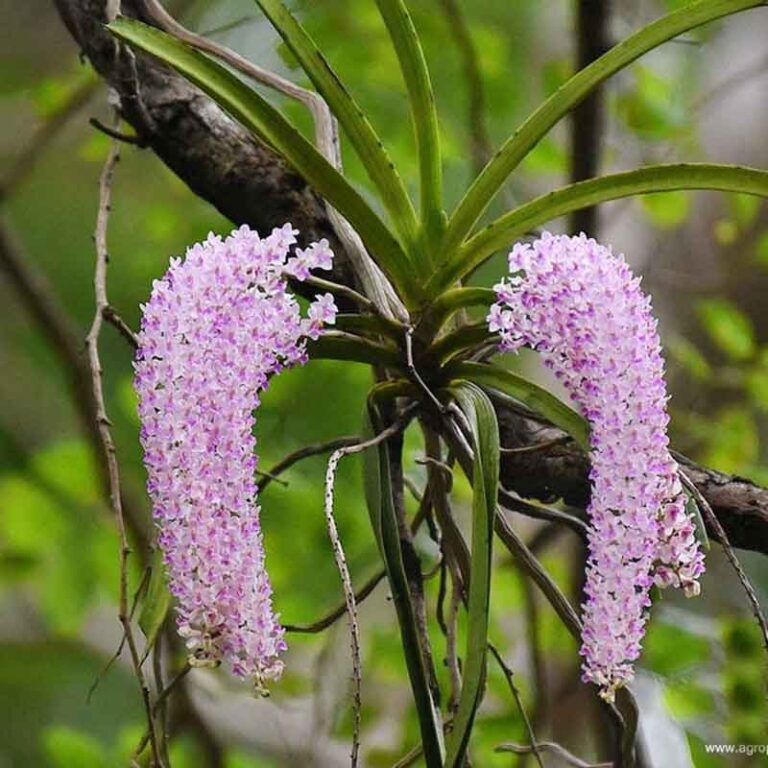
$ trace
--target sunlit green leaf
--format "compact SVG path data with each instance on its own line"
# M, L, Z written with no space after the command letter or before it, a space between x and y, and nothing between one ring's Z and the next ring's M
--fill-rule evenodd
M0 584L4 583L13 584L24 580L34 573L40 562L37 556L28 552L14 550L8 547L0 549Z
M712 713L715 708L713 697L711 692L693 680L682 680L668 686L664 693L664 701L671 714L678 718L686 719Z
M563 142L551 137L545 137L531 150L521 162L520 167L521 171L530 174L560 174L569 166L569 157L567 149Z
M702 353L693 343L683 336L678 334L670 334L666 339L665 347L669 357L695 379L704 381L712 376L712 368Z
M650 140L661 140L670 138L682 130L686 123L687 116L678 92L679 85L673 80L665 78L647 67L638 66L635 70L635 87L620 94L617 100L618 114L628 128L642 138Z
M726 247L735 243L738 237L738 228L737 224L734 220L721 218L716 221L713 228L713 232L714 238L718 245Z
M757 659L763 651L762 647L760 631L757 625L751 618L733 616L726 619L723 628L723 645L732 664L741 661L749 661Z
M80 768L107 768L108 764L104 748L92 737L85 733L63 726L54 726L43 735L45 753L51 768L71 768L76 765Z
M223 768L277 768L277 764L272 761L260 756L247 755L242 752L228 750L225 759Z
M760 208L760 200L750 195L732 195L728 197L728 204L734 218L740 227L743 228L750 226L755 220Z
M750 320L737 306L727 299L723 298L711 298L699 301L697 307L697 313L704 328L714 343L731 358L737 360L747 360L755 354L756 346L754 329Z
M545 95L549 96L564 84L573 74L573 64L570 58L564 57L560 57L544 62L541 68L543 86Z
M728 763L728 757L721 755L713 754L703 739L692 731L687 731L686 734L691 755L691 764L697 768L729 768ZM680 0L673 0L679 4Z
M59 75L52 77L46 78L37 85L32 92L32 96L37 113L42 118L49 119L54 118L57 114L70 109L72 102L86 103L95 92L98 79L94 70L90 68L80 67L72 70L72 74L64 76Z
M762 367L758 367L747 372L745 378L745 383L746 389L750 397L756 406L763 411L768 411L768 369Z
M712 657L712 647L709 641L680 624L661 620L650 623L644 642L643 665L655 672L666 677L676 675L706 663Z
M682 191L646 195L641 198L641 204L648 219L657 227L664 230L676 228L685 221L689 214L690 208L690 194Z
M702 461L724 472L743 473L756 461L759 454L759 438L753 412L748 408L734 404L709 417L704 434L709 438L702 453Z
M755 260L762 266L768 266L768 231L764 231L757 239L755 243Z

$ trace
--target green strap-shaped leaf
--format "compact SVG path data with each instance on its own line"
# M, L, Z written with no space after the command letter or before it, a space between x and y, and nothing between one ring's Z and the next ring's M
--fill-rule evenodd
M455 312L471 306L480 306L489 307L496 299L496 294L492 289L481 287L460 287L446 290L431 303L422 316L417 332L429 338L436 333Z
M489 617L493 534L499 473L499 441L498 426L494 409L489 399L480 388L469 382L458 382L451 385L451 391L471 426L474 454L471 480L473 488L471 561L468 608L467 646L464 659L462 688L457 711L447 745L446 768L459 768L463 765L475 716L482 700L485 683Z
M657 46L685 32L722 17L763 4L763 0L701 0L686 5L653 22L620 43L569 79L536 110L507 141L476 179L450 218L443 246L447 252L453 251L463 242L482 213L512 172L546 133L578 104L599 84Z
M477 348L481 343L491 341L494 337L484 320L480 322L464 325L441 338L432 345L431 352L442 365L459 354L468 350Z
M464 277L479 266L497 250L507 246L518 237L545 223L570 212L609 201L636 195L685 189L716 190L768 197L768 172L748 167L701 163L656 165L579 182L540 196L497 219L468 240L447 264L436 282L446 286Z
M399 530L394 507L387 446L383 444L364 452L364 462L366 501L374 530L385 565L390 588L398 619L407 669L418 716L425 762L428 768L439 768L443 765L444 749L440 711L432 697L427 669L419 640L416 612L412 602L402 554ZM370 437L380 432L384 425L374 401L369 400L365 431Z
M369 340L364 338L341 332L325 332L316 340L308 342L307 349L310 359L323 359L342 360L386 367L396 369L403 369L404 367L399 355L395 349Z
M409 95L412 119L416 136L420 169L420 188L421 214L424 230L423 244L428 255L437 246L445 225L445 216L442 206L442 172L438 122L434 94L426 61L419 38L404 0L377 0L378 7L394 45Z
M359 106L339 78L315 43L300 23L280 0L255 0L296 57L300 65L328 104L332 112L347 135L367 171L408 250L412 250L418 239L418 222L415 211L400 176L377 134Z
M175 38L154 28L131 19L119 19L108 26L113 33L133 46L150 54L167 63L200 88L225 110L281 155L326 199L346 218L362 238L379 265L406 295L415 286L408 259L397 240L361 196L337 170L267 101L228 70Z
M368 314L364 315L353 313L348 314L344 313L337 315L334 327L338 330L355 334L367 334L384 336L396 342L400 342L405 332L404 327L398 323L378 315Z
M456 378L467 379L478 385L495 389L512 397L571 435L587 451L589 444L589 427L585 419L569 406L543 388L507 370L491 364L464 362L448 366L448 374Z

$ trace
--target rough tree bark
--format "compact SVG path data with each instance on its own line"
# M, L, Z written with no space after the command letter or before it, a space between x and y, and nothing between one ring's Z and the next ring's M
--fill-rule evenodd
M290 220L308 241L326 236L338 251L332 280L350 285L349 263L336 240L322 202L302 178L219 109L213 102L171 70L147 57L119 55L114 40L104 28L105 0L55 0L58 10L82 52L118 96L122 114L145 143L198 195L235 223L245 223L263 231ZM529 497L545 500L560 498L581 507L589 500L588 459L574 444L560 441L536 451L505 455L502 466L503 485ZM715 512L734 546L768 554L768 491L743 478L731 476L688 463L688 473ZM545 423L499 407L499 417L504 447L528 446L551 441L564 435ZM122 14L149 21L141 0L122 0Z

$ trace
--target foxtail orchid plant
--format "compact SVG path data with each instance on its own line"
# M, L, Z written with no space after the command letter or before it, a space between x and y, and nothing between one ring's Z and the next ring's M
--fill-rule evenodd
M109 26L122 42L158 58L180 72L303 176L356 233L385 290L368 297L311 275L331 266L331 252L324 241L292 252L297 233L288 224L263 238L246 228L194 245L155 285L144 312L136 370L149 489L181 632L195 664L226 662L236 675L253 678L261 686L280 675L285 640L272 604L259 525L252 414L271 375L312 358L335 358L373 366L378 380L368 399L367 430L375 436L405 412L419 420L431 460L438 466L442 448L466 471L474 490L471 544L443 534L448 557L461 566L467 622L461 690L449 729L440 706L418 622L399 533L394 443L379 442L366 451L366 488L371 521L392 590L427 766L463 766L484 688L494 531L499 525L499 436L494 404L500 398L523 405L567 433L590 453L592 490L587 537L589 550L581 634L584 677L631 720L628 691L648 618L653 586L672 586L697 595L703 566L701 531L670 451L662 350L650 302L624 260L582 233L569 237L545 234L530 244L515 241L566 213L620 198L672 190L703 189L768 196L768 172L751 168L711 164L654 165L571 184L529 201L481 226L481 217L508 179L542 138L601 83L659 45L711 21L762 4L757 0L697 0L651 23L572 76L515 131L473 181L451 213L444 212L438 118L425 56L404 0L376 0L396 52L408 92L419 163L419 196L415 202L373 127L300 22L279 0L256 0L330 110L369 175L376 202L362 196L334 164L254 88L216 60L167 33L126 18ZM538 351L572 398L575 408L493 360L494 353L523 347ZM501 249L509 249L509 277L493 289L466 285L473 272ZM303 317L291 287L325 284ZM430 471L429 493L435 510L447 509L446 489ZM465 310L475 307L488 315L485 322L467 323ZM356 308L337 315L335 302Z

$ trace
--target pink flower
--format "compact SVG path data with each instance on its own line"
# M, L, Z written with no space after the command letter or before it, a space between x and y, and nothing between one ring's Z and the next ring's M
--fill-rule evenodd
M297 300L287 291L287 275L305 278L313 268L329 269L332 255L325 240L289 257L297 232L288 224L262 239L246 226L236 230L225 240L213 235L188 249L185 260L172 259L167 275L154 282L151 298L144 308L135 368L142 442L154 517L159 527L158 542L163 551L171 590L177 602L179 632L186 639L193 664L216 664L226 660L235 675L254 678L258 686L282 673L280 655L286 647L283 630L272 607L271 587L266 570L255 480L256 463L253 412L272 375L306 359L303 338L317 336L323 323L334 323L336 311L331 295L320 296L309 308L309 318L302 318Z
M631 680L645 630L651 585L682 587L687 594L697 594L704 563L685 504L677 466L668 449L664 361L649 298L640 290L640 279L633 276L624 259L582 234L579 238L545 234L532 244L516 244L509 256L510 273L519 273L496 287L498 302L492 306L488 318L490 330L501 333L501 349L512 350L526 345L539 351L591 424L592 497L589 509L591 524L583 616L584 679L596 683L605 697L612 700L615 690Z
M317 327L317 333L323 324L331 325L335 323L337 309L332 294L327 293L318 296L310 307L308 314L310 319Z

